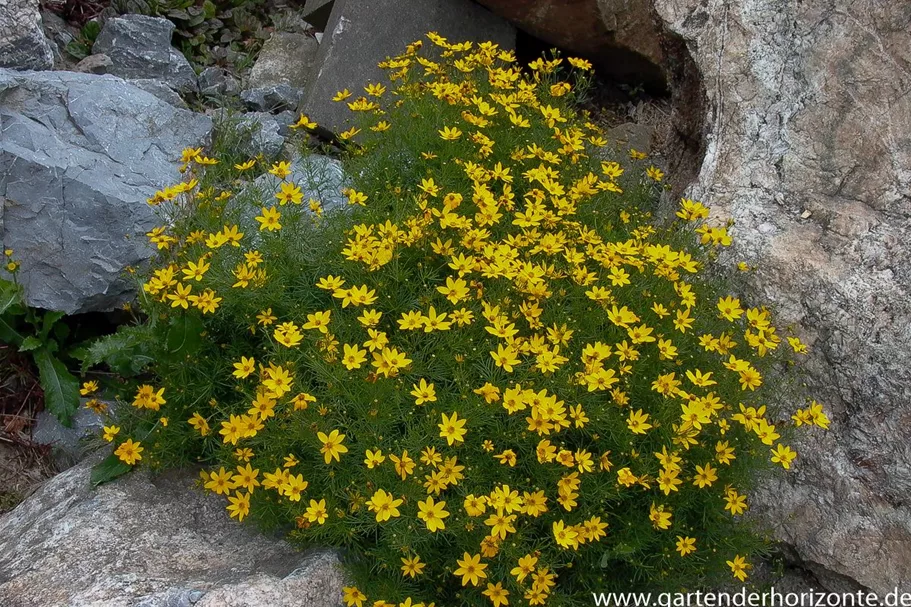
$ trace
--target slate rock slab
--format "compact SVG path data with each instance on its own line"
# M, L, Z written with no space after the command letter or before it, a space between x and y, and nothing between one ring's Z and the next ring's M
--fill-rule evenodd
M43 32L38 0L0 0L0 67L19 69L47 70L53 68L54 56L52 45Z
M426 37L427 31L435 31L453 41L494 41L505 49L515 48L515 28L504 20L469 0L336 0L316 57L316 66L305 91L303 111L322 127L335 133L346 130L351 113L345 104L330 101L337 91L347 88L357 95L368 82L385 81L384 74L377 64L387 58L403 52L407 44Z
M171 36L176 26L168 19L131 14L110 19L106 21L92 48L94 54L107 54L113 62L106 72L120 77L130 79L155 79L163 81L178 92L187 93L197 91L197 80L195 72L185 57L171 45Z
M252 525L240 525L226 516L225 500L196 488L196 471L175 471L153 478L143 469L93 490L89 482L90 468L99 457L92 457L50 480L11 512L0 516L0 605L7 607L92 606L119 607L190 607L339 607L344 578L335 553L328 551L301 552L282 539L258 533Z
M110 310L129 299L134 284L123 276L125 267L146 261L152 253L144 234L158 222L146 201L154 191L177 180L176 161L182 148L202 144L211 131L211 119L172 106L114 76L61 72L22 72L0 69L0 242L4 248L12 248L22 264L19 276L31 306L71 313Z

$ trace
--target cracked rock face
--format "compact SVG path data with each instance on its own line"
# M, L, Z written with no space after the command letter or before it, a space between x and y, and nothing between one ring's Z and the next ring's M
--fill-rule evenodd
M670 31L683 38L700 72L707 96L706 153L698 177L687 193L735 221L733 258L758 266L750 281L757 297L774 304L779 320L794 324L813 350L808 360L807 392L827 406L833 421L830 433L803 440L796 470L767 491L755 504L775 526L777 537L790 544L815 571L828 570L883 593L911 579L911 268L911 2L811 0L797 3L784 0L655 0L656 13Z
M171 46L171 39L175 26L171 21L162 18L131 14L107 20L92 48L92 53L109 55L112 63L107 69L107 73L129 79L147 79L160 80L175 91L186 93L197 91L197 77L188 60L176 49Z
M50 43L43 33L38 0L0 0L0 67L23 69L45 70L53 68L54 54Z
M20 278L31 306L71 313L110 310L129 299L133 284L124 276L125 267L146 261L152 252L144 235L157 221L146 201L156 190L176 180L176 160L182 148L201 144L212 128L210 118L176 108L116 77L66 72L22 72L0 69L0 244L13 250L22 264Z
M344 579L335 554L327 551L301 553L285 541L259 533L253 526L241 525L227 518L223 500L194 488L195 473L186 471L151 477L145 469L93 490L89 483L90 467L98 458L92 458L55 477L14 510L0 517L0 605L7 607L46 607L52 605L103 605L107 607L299 607L339 607Z

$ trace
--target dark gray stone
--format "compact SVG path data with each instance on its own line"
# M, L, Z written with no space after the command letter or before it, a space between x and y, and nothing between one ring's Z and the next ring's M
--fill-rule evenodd
M314 37L299 33L275 32L263 46L251 70L248 81L248 87L254 89L283 84L299 89L304 89L309 79L315 59L319 50L319 44Z
M111 58L104 54L100 53L87 56L75 65L74 71L86 73L103 74L107 73L109 69L113 64Z
M43 32L38 0L6 0L0 3L0 67L19 69L48 70L54 66L54 54L52 45Z
M165 82L155 79L132 79L128 81L135 86L165 102L176 107L186 109L188 106L181 96Z
M335 0L307 0L303 12L303 19L309 23L320 32L324 31L330 18L332 8Z
M171 37L175 27L173 23L167 19L132 14L107 20L93 46L93 53L104 53L112 59L112 65L108 73L128 79L152 79L164 81L172 88L182 93L193 92L197 90L196 74L185 57L171 46Z
M272 112L295 111L300 103L303 93L300 89L294 88L286 84L279 84L260 88L256 88L243 91L240 96L242 101L249 110L259 112Z
M13 248L22 264L19 275L30 306L70 313L111 310L131 298L134 284L123 269L143 263L153 253L144 234L158 223L146 200L158 189L179 179L176 160L183 148L202 144L212 128L210 118L174 107L114 76L59 72L20 72L0 68L0 248Z
M515 30L509 23L469 0L336 0L316 60L317 67L305 91L303 111L321 126L336 133L346 129L351 113L345 104L331 101L335 93L344 88L357 92L368 82L385 81L385 74L376 66L380 61L403 52L407 44L425 38L427 31L435 31L452 41L494 41L507 50L515 47Z
M223 68L215 67L208 67L201 72L198 77L198 84L201 95L212 96L236 95L239 91L239 82Z

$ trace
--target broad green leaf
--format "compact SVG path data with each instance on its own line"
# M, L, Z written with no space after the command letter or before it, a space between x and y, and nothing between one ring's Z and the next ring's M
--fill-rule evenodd
M26 338L15 329L3 316L0 316L0 342L1 342L13 345L21 345Z
M65 316L65 312L55 311L48 311L43 315L42 322L41 336L46 339L52 328L59 320Z
M34 336L27 336L22 342L19 348L19 352L25 352L34 350L42 346L42 341Z
M145 351L141 332L133 327L121 327L117 333L94 340L88 347L70 351L70 355L82 361L82 372L96 365L105 364L113 371L120 375L127 376L136 375L154 360Z
M79 381L66 368L45 346L32 352L39 371L39 379L45 395L45 406L65 427L71 427L71 417L79 407Z
M16 304L20 303L22 298L21 293L21 288L15 283L2 279L0 279L0 315L7 311L7 309Z
M97 486L115 479L125 474L133 468L122 461L116 455L112 454L105 459L94 466L91 471L90 480L93 486Z
M167 334L166 342L168 353L172 355L190 355L197 351L201 345L202 341L200 335L204 328L201 320L196 316L185 314L172 319Z

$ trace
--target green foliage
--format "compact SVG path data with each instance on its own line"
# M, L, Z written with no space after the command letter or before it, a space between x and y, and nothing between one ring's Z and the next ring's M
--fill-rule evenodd
M30 352L38 368L41 386L44 392L46 408L66 426L71 425L71 418L79 406L79 382L59 358L61 343L65 343L69 333L68 327L59 321L65 316L62 312L34 310L26 305L21 286L17 282L0 279L0 341L17 346L20 352ZM7 252L8 266L15 274L18 264L10 259L11 252Z
M80 30L79 35L67 44L65 51L78 60L80 60L84 58L92 53L92 47L101 29L100 23L94 19L85 23Z
M176 25L174 43L195 66L205 66L235 60L239 57L253 55L259 50L270 34L267 28L269 24L270 4L264 0L172 0L115 0L114 6L120 13L137 13L168 18Z
M160 467L205 461L204 487L226 497L229 515L287 531L296 542L344 547L356 587L345 588L345 604L507 604L495 598L509 592L509 604L588 605L592 591L693 588L749 574L748 556L763 550L764 540L742 518L749 492L776 463L788 469L796 455L787 445L791 413L772 406L792 354L806 350L797 337L788 336L789 354L764 307L745 307L706 268L730 239L725 227L707 224L708 208L684 199L674 221L656 226L651 211L663 189L663 174L640 153L609 149L599 128L574 112L575 91L584 91L589 64L572 58L573 74L558 59L535 61L525 75L495 45L452 45L430 34L435 49L425 55L419 43L380 65L390 72L392 90L370 83L364 96L337 95L360 118L345 134L349 210L324 209L289 181L286 163L274 163L261 186L252 185L260 165L222 159L225 150L184 150L186 180L155 194L163 225L147 234L160 254L142 280L140 298L147 320L98 350L141 348L154 363L118 412L115 454L120 461ZM826 416L816 402L794 414L795 425L826 426ZM302 116L298 128L315 126Z

